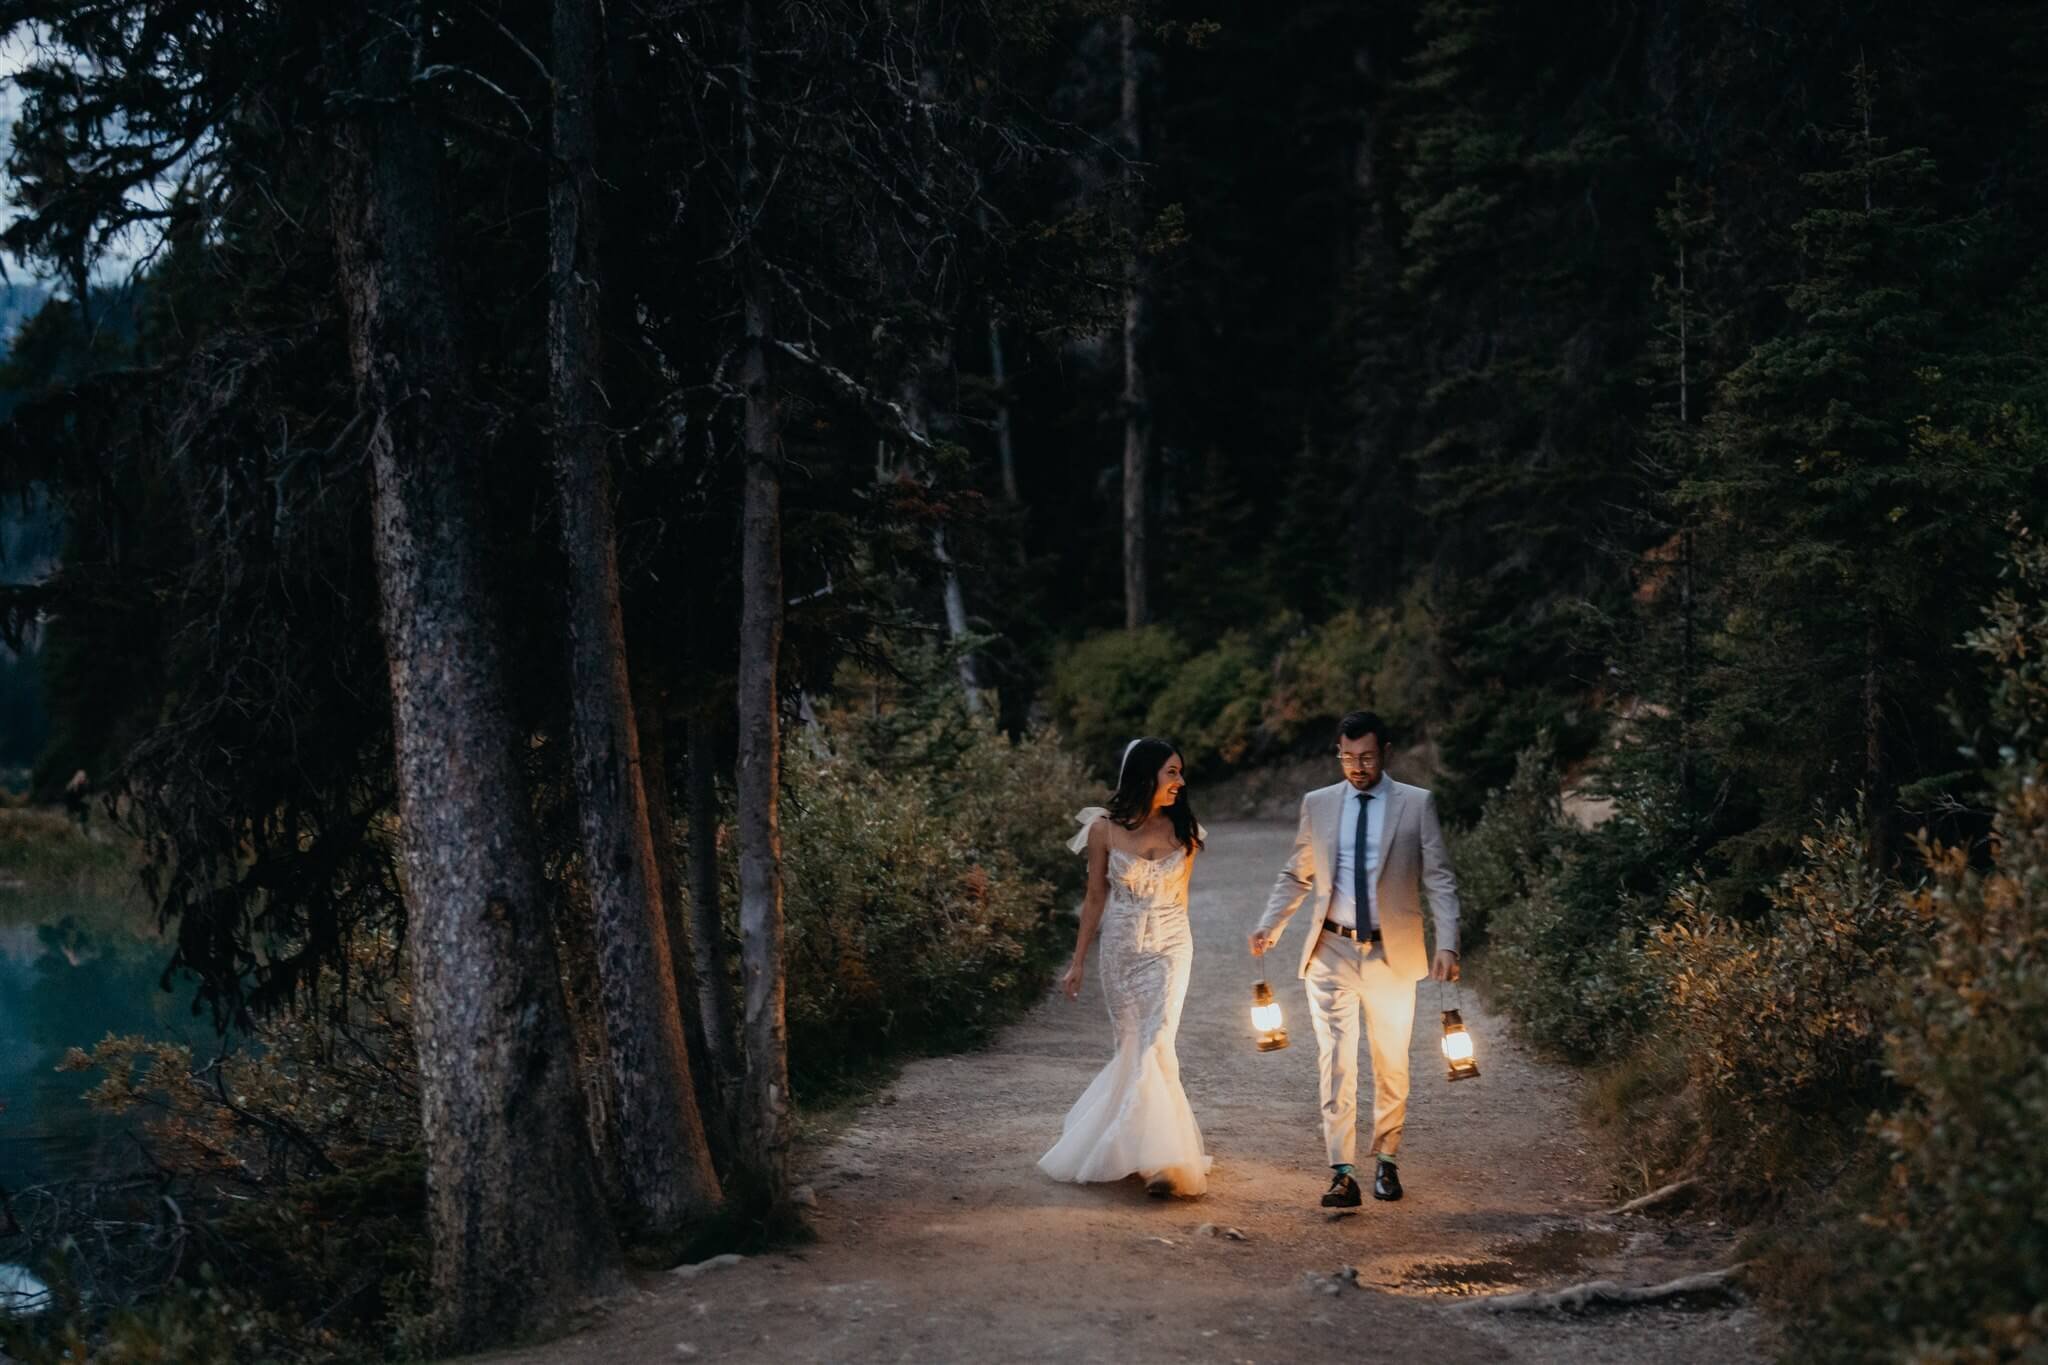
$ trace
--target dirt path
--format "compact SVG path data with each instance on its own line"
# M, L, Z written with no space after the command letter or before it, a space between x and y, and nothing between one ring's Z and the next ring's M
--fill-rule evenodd
M1275 981L1296 1044L1282 1053L1256 1054L1246 1020L1253 969L1241 943L1247 918L1261 905L1292 828L1218 824L1194 875L1197 962L1179 1046L1184 1079L1216 1165L1204 1199L1153 1202L1136 1185L1065 1187L1040 1177L1034 1161L1057 1135L1062 1115L1110 1051L1108 1027L1094 980L1077 1004L1049 999L983 1052L917 1062L845 1131L803 1159L818 1196L816 1245L693 1274L646 1276L635 1295L577 1334L546 1346L491 1358L506 1365L570 1361L644 1362L1093 1361L1303 1362L1424 1356L1431 1361L1741 1362L1768 1358L1768 1330L1749 1308L1643 1309L1573 1318L1473 1311L1473 1296L1603 1277L1648 1284L1724 1262L1732 1252L1716 1230L1600 1216L1610 1196L1576 1117L1573 1074L1531 1059L1466 995L1483 1076L1453 1086L1442 1079L1432 987L1419 992L1410 1114L1401 1167L1407 1198L1334 1219L1316 1204L1327 1178L1317 1121L1314 1046L1297 983ZM1356 1266L1358 1286L1325 1293L1309 1280ZM1247 1241L1197 1234L1203 1223L1239 1228Z

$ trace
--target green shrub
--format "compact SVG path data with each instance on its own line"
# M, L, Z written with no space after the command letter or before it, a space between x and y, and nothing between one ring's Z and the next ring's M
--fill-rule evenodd
M1882 1234L1868 1246L1879 1274L1863 1293L1834 1303L1827 1326L1850 1343L1921 1342L1929 1360L2039 1360L2048 1352L2041 1311L2048 1297L2048 1159L2041 1146L2048 1122L2048 867L2048 765L2026 764L2005 776L1998 804L1998 866L1975 872L1959 850L1929 850L1935 879L1910 905L1933 926L1932 942L1895 978L1893 1019L1884 1057L1905 1099L1879 1128L1892 1177L1871 1220Z
M1260 708L1260 742L1266 748L1304 752L1326 742L1340 716L1354 709L1375 709L1394 727L1398 742L1406 743L1425 732L1444 710L1435 626L1425 590L1417 584L1396 605L1340 612L1317 626L1296 632L1276 653Z
M785 772L783 830L790 1063L798 1093L811 1098L891 1057L976 1042L1041 994L1071 930L1059 907L1079 895L1086 865L1065 848L1074 812L1102 795L1077 761L1048 734L1011 741L990 723L949 702L888 717L828 709L817 728L792 734ZM726 839L728 907L737 907L733 841Z
M1350 710L1374 707L1373 679L1385 653L1385 618L1369 619L1356 610L1347 610L1300 634L1281 649L1273 663L1270 688L1262 702L1261 727L1277 746L1288 748L1325 741L1336 720Z
M1519 754L1514 779L1505 787L1489 792L1482 818L1469 830L1451 835L1453 863L1458 876L1461 912L1460 936L1464 951L1469 955L1484 949L1492 922L1528 896L1554 868L1565 832L1559 797L1561 779L1547 734Z
M954 806L937 797L922 774L886 776L871 768L826 757L808 764L790 785L784 820L789 1046L792 1071L800 1090L896 1053L961 1043L981 1037L1041 989L1052 950L1052 886L1024 875L1012 855ZM1041 833L1049 843L1062 837L1057 825Z
M1583 830L1564 817L1559 800L1560 776L1548 734L1539 732L1538 741L1520 753L1512 782L1490 795L1482 820L1456 842L1462 906L1469 906L1470 928L1460 927L1468 951L1482 951L1488 996L1509 1014L1521 1035L1546 1050L1582 1061L1615 1057L1647 1025L1656 1006L1656 982L1645 969L1641 943L1661 918L1674 852L1637 800L1621 800L1615 816L1594 830Z
M1312 628L1285 614L1248 633L1232 632L1197 654L1162 627L1104 633L1066 649L1055 662L1046 697L1052 716L1070 743L1105 780L1113 775L1121 745L1146 732L1177 741L1190 765L1208 776L1275 755L1312 749L1326 744L1338 718L1355 708L1377 709L1407 741L1439 707L1441 670L1435 658L1436 633L1425 595L1417 587L1396 606L1343 611Z
M1543 1050L1581 1062L1613 1057L1635 1040L1656 1006L1655 983L1644 967L1641 943L1649 926L1641 903L1621 895L1613 840L1574 837L1525 898L1510 903L1492 924L1484 971L1489 994L1513 1019L1519 1033Z
M1033 732L1012 743L989 722L972 722L972 742L963 747L949 766L931 772L931 796L943 805L949 823L965 832L970 849L987 849L986 863L1014 867L1016 876L1062 903L1079 898L1084 888L1086 864L1064 846L1075 827L1071 818L1081 807L1107 799L1080 763L1050 731Z
M1075 752L1083 756L1090 770L1112 781L1124 743L1146 732L1151 710L1188 656L1187 648L1165 627L1153 627L1099 634L1063 650L1054 663L1046 697L1053 717Z
M1816 1358L1867 1359L1898 1355L1909 1342L1918 1361L1969 1362L2048 1361L2048 1154L2041 1145L2048 1126L2048 827L2048 761L2012 752L1995 775L1994 865L1974 867L1962 849L1926 848L1932 878L1908 906L1929 925L1930 939L1895 975L1885 1061L1903 1099L1878 1129L1888 1169L1877 1208L1845 1222L1844 1240L1866 1268L1834 1294L1817 1320L1799 1323L1798 1346ZM1997 732L2035 745L2048 714L2048 552L2022 536L2011 582L1967 644L1997 669L1992 711Z
M1653 935L1647 955L1665 990L1664 1031L1684 1042L1688 1084L1703 1140L1713 1148L1712 1166L1755 1193L1822 1171L1852 1147L1870 1112L1888 1097L1880 1056L1888 1008L1881 983L1921 939L1921 920L1895 882L1869 868L1858 821L1844 813L1802 840L1800 861L1769 892L1770 917L1762 924L1741 924L1713 914L1701 887L1687 887L1674 898L1675 922Z
M1177 742L1191 770L1207 774L1241 763L1251 750L1260 713L1263 676L1256 651L1248 637L1235 633L1225 636L1215 647L1186 661L1172 675L1148 712L1143 731Z

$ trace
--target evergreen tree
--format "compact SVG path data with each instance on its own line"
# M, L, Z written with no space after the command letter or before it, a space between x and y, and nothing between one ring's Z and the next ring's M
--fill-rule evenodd
M1826 136L1837 164L1801 177L1809 201L1793 227L1804 272L1785 294L1790 327L1758 344L1726 378L1701 470L1682 485L1681 498L1706 521L1715 561L1729 586L1727 613L1714 639L1702 747L1716 765L1754 785L1761 805L1758 827L1739 842L1755 852L1789 847L1817 802L1836 808L1864 801L1873 855L1894 854L1900 782L1928 765L1946 738L1937 705L1962 678L1953 645L1958 603L1978 601L1996 562L1990 533L2015 490L2016 469L1964 432L1973 419L1970 375L1956 363L1967 322L1951 310L1976 262L1971 222L1943 215L1933 201L1937 167L1924 148L1893 150L1877 131L1877 78L1861 65L1851 73L1853 121Z

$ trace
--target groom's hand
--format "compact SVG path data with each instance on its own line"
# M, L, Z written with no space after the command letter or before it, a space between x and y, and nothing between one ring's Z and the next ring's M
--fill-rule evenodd
M1278 935L1269 935L1264 929L1256 929L1249 935L1248 942L1249 951L1254 956L1260 956L1277 942Z
M1459 954L1447 949L1439 949L1435 955L1430 974L1433 980L1457 982L1460 978Z

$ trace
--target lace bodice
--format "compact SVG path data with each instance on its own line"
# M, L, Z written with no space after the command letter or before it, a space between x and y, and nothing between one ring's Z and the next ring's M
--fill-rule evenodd
M1180 848L1159 858L1150 859L1112 847L1109 852L1109 876L1112 894L1145 908L1172 908L1185 906L1189 881L1186 849Z

